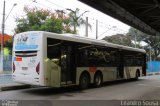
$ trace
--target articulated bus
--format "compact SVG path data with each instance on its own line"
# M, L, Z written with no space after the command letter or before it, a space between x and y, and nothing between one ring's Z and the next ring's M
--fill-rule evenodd
M103 82L116 80L127 79L132 79L130 78L138 79L138 77L146 75L146 53L144 50L115 44L109 43L103 40L98 40L81 37L75 35L63 34L59 34L41 31L31 31L27 32L21 33L14 36L13 51L12 72L13 72L12 76L14 81L21 83L35 85L53 87L61 87L75 85L79 85L80 89L85 89L90 85L88 84L93 84L97 87L101 86Z

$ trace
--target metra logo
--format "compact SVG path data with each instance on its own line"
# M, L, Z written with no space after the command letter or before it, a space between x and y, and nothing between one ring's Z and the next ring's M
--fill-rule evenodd
M25 34L17 36L16 42L15 45L15 50L31 50L38 49L37 39L37 35L35 34Z
M18 37L17 42L17 44L25 44L27 42L28 38L29 37L25 34L26 35L20 35L22 36Z

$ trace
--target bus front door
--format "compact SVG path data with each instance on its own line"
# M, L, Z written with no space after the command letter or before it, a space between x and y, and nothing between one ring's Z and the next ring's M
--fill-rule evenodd
M73 47L67 46L62 46L61 49L61 85L66 85L75 83L74 82L74 75L75 77L74 72L75 68L74 66L74 61L75 63L74 59L75 60L74 56L75 58L74 53L75 55Z

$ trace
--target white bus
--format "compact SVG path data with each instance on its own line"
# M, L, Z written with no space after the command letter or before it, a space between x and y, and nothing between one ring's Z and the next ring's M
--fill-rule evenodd
M109 81L124 79L129 79L134 78L136 79L141 76L146 74L146 52L143 50L124 46L115 44L112 44L102 40L98 40L81 37L75 35L71 35L59 34L41 31L29 31L31 32L26 32L18 34L14 36L13 51L13 66L12 70L13 74L12 76L14 81L21 83L29 84L34 85L56 87L60 87L74 85L79 85L81 89L87 88L89 84L93 84L98 87L104 82Z

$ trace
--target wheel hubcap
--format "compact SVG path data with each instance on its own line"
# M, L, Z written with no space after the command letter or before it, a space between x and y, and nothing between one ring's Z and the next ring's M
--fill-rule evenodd
M100 76L97 76L95 80L97 85L100 85L101 81L101 80Z
M82 83L86 85L87 85L87 79L85 78L83 78Z

